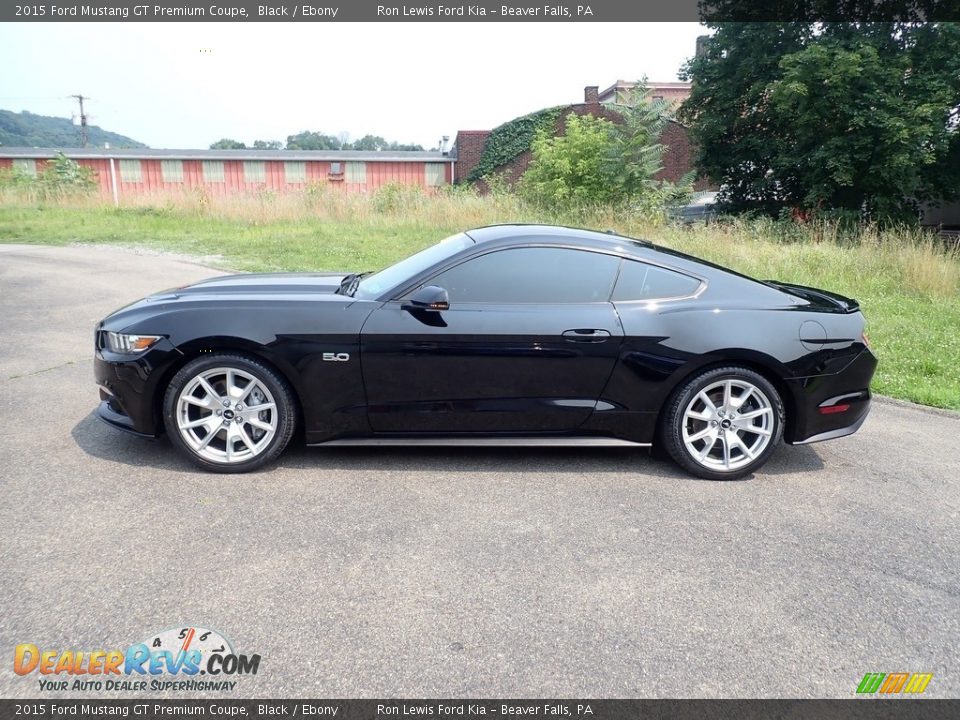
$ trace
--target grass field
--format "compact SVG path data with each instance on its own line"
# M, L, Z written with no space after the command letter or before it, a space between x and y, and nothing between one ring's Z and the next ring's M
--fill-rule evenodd
M391 187L372 196L319 192L285 195L264 194L216 199L197 195L140 199L138 205L117 209L89 199L45 204L0 195L0 242L51 244L90 243L154 249L212 258L223 267L246 271L283 270L367 270L381 267L457 231L493 222L557 222L615 230L697 255L753 276L823 287L858 299L867 318L871 342L880 362L873 388L879 393L938 407L960 409L960 255L929 236L910 231L883 233L868 229L853 238L840 236L830 227L813 228L758 221L685 228L639 219L625 219L603 210L586 217L545 216L507 196L481 198L464 193L431 197Z

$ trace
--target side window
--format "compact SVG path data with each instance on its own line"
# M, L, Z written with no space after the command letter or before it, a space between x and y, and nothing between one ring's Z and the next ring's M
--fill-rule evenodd
M262 183L266 181L265 163L261 161L243 161L243 167L244 181L248 183Z
M364 184L367 182L366 177L366 162L345 162L345 178L347 183L360 184Z
M142 182L142 169L140 160L120 159L119 164L119 172L121 182Z
M534 247L496 251L465 262L434 277L427 284L438 285L446 289L452 303L564 303L607 302L620 258L593 252L559 248Z
M225 182L224 165L223 161L203 161L202 166L203 179L207 182Z
M639 262L626 260L624 263L613 294L613 301L648 300L687 296L693 294L700 285L700 280L677 272Z

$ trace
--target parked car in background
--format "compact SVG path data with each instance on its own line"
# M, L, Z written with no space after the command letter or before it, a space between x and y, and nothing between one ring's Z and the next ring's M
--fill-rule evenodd
M717 191L705 191L694 195L690 202L683 206L671 210L668 214L671 219L687 224L691 224L699 222L709 223L717 218L716 205Z
M661 446L687 471L704 478L729 480L758 470L782 440L798 445L855 433L868 414L874 366L857 301L824 290L757 280L645 241L607 233L543 225L501 225L462 232L378 272L366 274L322 273L242 274L218 277L152 295L109 315L95 329L95 376L100 389L99 417L115 427L152 437L166 432L175 446L200 467L217 472L253 471L278 457L298 427L311 445L402 444L606 445Z

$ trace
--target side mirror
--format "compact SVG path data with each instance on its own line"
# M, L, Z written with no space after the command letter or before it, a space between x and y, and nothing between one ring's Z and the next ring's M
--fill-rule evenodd
M402 306L403 310L416 310L443 311L449 309L449 299L447 291L443 288L436 286L426 286L416 291Z

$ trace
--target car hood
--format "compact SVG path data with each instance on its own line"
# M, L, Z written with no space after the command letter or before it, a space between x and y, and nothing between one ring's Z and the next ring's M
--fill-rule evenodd
M148 297L147 300L168 299L216 295L279 295L321 293L332 293L337 290L346 273L262 273L260 274L239 274L219 276L206 279L193 284L165 291Z
M356 302L355 298L335 293L345 273L270 273L266 274L238 274L213 277L193 284L154 293L117 310L106 317L99 326L106 329L119 331L138 326L145 321L149 327L155 327L153 323L168 315L189 313L193 314L220 310L227 307L236 308L243 307L247 313L252 308L275 308L279 305L291 307L309 300L342 307Z

